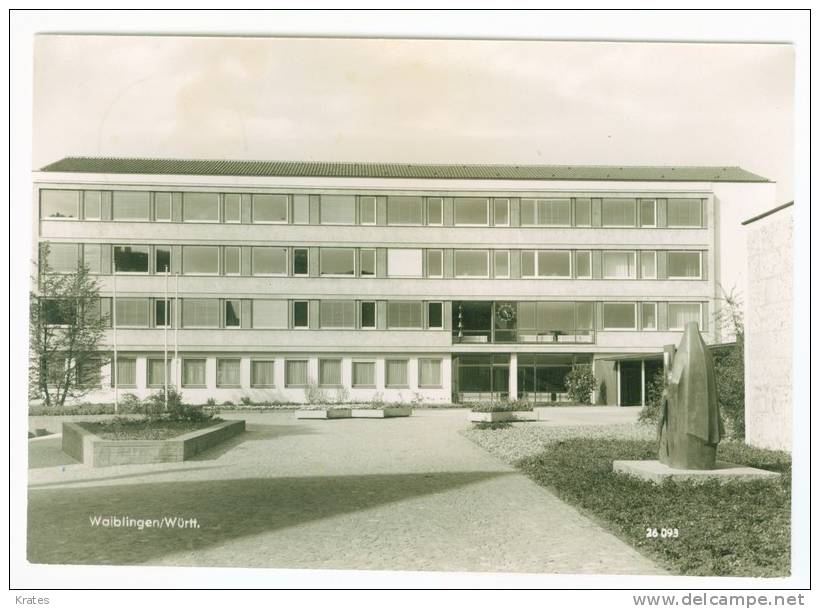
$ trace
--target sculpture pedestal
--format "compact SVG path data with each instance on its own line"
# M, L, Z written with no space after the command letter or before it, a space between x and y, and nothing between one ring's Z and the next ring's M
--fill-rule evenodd
M613 472L631 475L656 484L660 484L667 480L701 483L715 480L721 483L776 479L780 477L780 473L735 464L723 461L717 461L715 469L705 470L680 469L672 468L656 460L645 461L631 460L615 460L613 464Z

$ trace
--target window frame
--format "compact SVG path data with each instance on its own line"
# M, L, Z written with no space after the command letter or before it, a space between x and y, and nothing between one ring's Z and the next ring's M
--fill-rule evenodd
M667 198L667 228L682 229L704 229L704 224L703 220L704 200L701 198L674 197ZM671 214L669 210L670 204L673 200L677 201L681 200L690 201L697 201L699 205L698 225L684 225L671 223Z
M150 298L148 297L136 296L138 297L132 297L118 298L116 302L112 302L113 315L112 318L112 324L116 321L116 325L111 327L126 329L132 328L143 329L150 328L151 322ZM145 321L144 325L123 324L116 313L116 305L126 301L143 301L144 305Z
M355 299L335 298L330 299L324 299L320 300L319 325L320 329L325 330L355 330L357 325L356 304ZM329 306L330 303L342 304L352 303L353 307L353 314L352 325L347 326L343 325L339 326L326 324L322 310L324 306Z
M358 197L358 204L359 224L366 226L372 226L377 224L377 197L369 195L362 195ZM363 213L365 202L371 200L372 200L372 215L373 219L372 222L368 221L364 221L364 213Z
M262 277L282 277L288 275L289 262L289 248L285 247L271 246L251 246L251 276ZM284 253L284 262L282 272L270 272L258 273L255 268L256 264L256 255L258 250L278 250Z
M377 302L374 300L361 300L358 302L357 311L358 316L357 325L358 329L369 331L372 330L376 330L378 325L378 311ZM364 317L362 307L366 304L373 304L373 326L365 326L363 322Z
M645 198L637 199L637 223L639 228L657 228L658 224L658 210L657 199ZM642 216L643 206L647 202L652 202L653 218L653 224L644 224Z
M267 388L276 387L275 375L276 373L276 360L271 358L250 358L250 388ZM255 363L269 363L272 368L272 373L271 375L273 383L269 384L258 383L254 382L255 377L254 375Z
M284 361L284 375L285 377L284 382L286 388L295 388L306 387L310 382L309 359L305 358L286 358ZM304 362L306 375L305 383L301 384L291 383L288 374L290 362Z
M699 301L669 301L667 304L667 327L668 331L681 332L685 330L685 327L673 327L671 324L672 317L671 310L671 306L682 305L698 305L698 319L697 321L699 330L703 332L703 302Z
M386 278L424 278L424 248L394 247L396 248L387 248L386 253ZM420 252L420 259L419 272L416 274L395 274L391 272L391 263L390 265L391 252L405 252L407 251Z
M82 221L92 221L94 222L102 220L102 205L103 191L97 190L82 190ZM89 216L88 211L88 196L94 192L98 196L97 211L97 216Z
M198 223L217 224L221 222L222 194L209 191L188 191L182 193L181 216L181 223ZM185 211L186 207L186 195L200 195L198 194L216 195L217 199L216 204L216 219L186 219L186 215Z
M173 193L162 191L162 192L153 192L153 221L159 223L168 223L172 222L173 214ZM158 195L167 195L168 199L168 212L167 217L160 217L157 213L157 203Z
M224 246L223 253L223 263L222 268L224 276L241 276L242 272L242 257L241 246ZM228 255L228 250L237 250L237 272L229 272L228 269L227 259Z
M407 358L385 358L384 362L385 372L385 388L409 388L409 373L408 375L409 361ZM388 376L389 364L391 362L402 362L404 365L404 383L402 384L390 383Z
M365 360L353 359L351 363L351 388L377 388L377 374L376 365L378 363L374 360ZM356 365L369 365L373 367L373 378L374 382L371 384L366 384L356 383Z
M636 197L607 197L601 199L601 228L634 228L638 227L638 201L640 200ZM633 220L631 224L607 224L605 220L604 208L606 203L609 201L626 201L630 200L634 202L633 213Z
M39 220L73 221L79 221L81 218L83 203L83 191L78 189L58 188L41 188L39 192L38 203ZM45 216L43 213L43 192L52 192L54 191L63 192L70 192L76 194L76 199L75 216Z
M426 323L426 329L433 330L444 330L444 310L443 301L433 300L435 301L427 301L425 309ZM441 321L440 325L436 326L432 326L430 323L430 309L431 305L438 305L440 308L440 317Z
M356 269L358 277L371 278L376 277L376 271L377 261L376 248L359 248L359 261ZM372 274L363 274L362 270L364 267L364 259L365 252L372 253L372 260L373 264L372 267L373 271Z
M138 190L111 190L111 222L151 222L151 217L152 197L150 191ZM117 193L148 193L146 213L145 217L133 218L126 218L118 219L116 212L116 198Z
M393 300L391 301L387 301L386 322L386 326L388 330L399 331L416 331L424 329L425 321L424 300ZM412 303L419 305L419 326L399 326L391 325L390 310L390 304L402 304Z
M356 248L352 247L322 247L319 251L319 277L332 277L349 278L356 277L358 269L356 263L357 255ZM329 251L344 252L350 252L351 258L352 256L353 269L351 273L326 273L322 270L324 257Z
M149 274L151 267L151 245L135 244L112 244L111 258L112 274L116 275L135 276L141 276ZM147 253L146 262L147 262L145 271L117 271L117 256L116 252L118 248L127 248L125 247L132 248L137 247L146 249Z
M57 242L49 242L48 245L50 255L45 261L49 267L49 274L54 275L60 275L73 274L77 272L81 264L85 264L84 255L84 250L83 254L81 262L80 247L81 244L77 243ZM55 246L59 247L64 246L66 250L69 247L73 248L73 257L74 261L73 268L62 270L55 269L51 262L48 258L55 254L54 249ZM57 255L58 258L62 258L64 255ZM140 272L135 274L144 274ZM40 250L42 252L44 248ZM92 244L96 245L100 244Z
M306 330L310 328L310 309L309 300L302 299L292 300L291 313L291 328L297 330ZM296 305L304 303L306 310L305 321L305 325L296 325Z
M386 224L389 226L420 226L424 225L425 197L416 195L388 195L386 201ZM390 215L390 200L399 198L405 199L410 198L416 198L421 200L420 217L418 222L391 222Z
M667 253L666 276L668 280L697 281L703 279L703 252L700 250L668 250ZM698 254L698 264L699 272L697 277L671 275L670 269L671 271L670 256L672 254L692 254L694 253Z
M227 357L221 358L216 358L216 371L215 386L218 388L239 388L242 386L241 375L241 358L233 357ZM238 368L238 382L234 384L226 384L220 382L220 362L231 362L236 364Z
M439 389L443 387L443 362L442 358L428 358L422 357L417 359L418 385L419 389ZM438 372L439 380L438 384L422 384L422 362L436 362L438 365Z
M250 325L253 329L268 330L287 330L289 325L288 302L286 299L278 298L255 298L251 300L251 316ZM257 326L256 321L256 310L259 302L285 302L285 318L283 324L275 326L265 325L261 326Z
M657 302L640 302L640 327L641 331L657 331L658 329ZM645 325L644 320L644 308L652 306L653 312L653 316L654 323L651 327Z
M183 357L182 359L180 384L184 388L207 388L207 358L197 357ZM189 384L185 382L185 376L186 365L190 362L202 362L204 370L204 383L200 384Z
M493 222L493 226L502 227L509 227L511 224L510 215L511 217L511 207L509 198L492 198L493 216L492 215ZM497 217L498 213L499 203L502 203L506 209L506 222L499 223Z
M638 275L637 270L637 258L635 250L601 250L601 278L607 280L632 280L637 279ZM608 254L614 254L631 256L631 262L630 266L631 270L631 274L627 276L611 276L606 274L606 266L605 259Z
M153 317L153 326L156 328L173 328L174 308L174 298L170 295L167 299L163 298L154 298ZM164 323L160 324L158 321L158 306L162 304ZM166 301L168 304L167 309L165 305Z
M636 331L638 327L637 310L637 303L630 301L605 301L601 303L602 309L601 313L602 327L603 331L611 331L615 332L622 331ZM606 325L606 309L607 305L632 305L633 319L631 327L611 327Z
M580 279L592 279L592 250L576 250L575 253L574 267L575 273L575 278ZM584 275L580 275L578 272L579 265L578 262L578 255L586 255L588 259L588 273Z
M319 225L332 226L352 226L356 225L360 215L359 204L360 198L355 195L345 194L332 194L324 193L319 196ZM331 222L324 219L324 201L325 197L343 197L347 199L352 199L353 204L352 209L352 218L348 221L343 222L337 221Z
M170 357L166 360L156 357L146 358L146 388L164 388L166 384L170 387L172 385L171 374L172 357ZM166 364L165 369L166 379L159 383L153 381L151 372L152 368L151 364L157 362L161 363L164 362Z
M510 261L510 250L506 249L497 249L493 250L492 261L493 278L506 279L511 278ZM504 255L506 258L506 274L497 274L497 259L500 255Z
M229 224L241 224L242 220L242 197L241 193L223 193L222 200L222 218L224 223ZM238 214L236 220L230 219L229 221L227 212L228 206L228 197L238 197Z
M318 374L318 386L323 387L336 388L344 386L343 379L343 359L336 357L320 357L317 362ZM338 383L322 383L322 365L327 362L338 362L339 368L339 376Z
M444 277L443 249L427 249L425 257L425 269L427 278L440 279ZM433 254L437 254L439 258L439 274L433 274L430 272L431 266L430 256Z
M289 194L275 193L251 193L250 216L250 220L251 224L270 225L279 225L288 224L290 221L290 215L291 197ZM257 220L256 215L255 197L260 196L285 197L285 220ZM240 222L241 220L241 209L240 211Z
M457 227L485 227L490 225L490 203L491 199L488 197L453 197L453 225ZM467 200L473 201L482 200L485 202L484 209L484 221L479 223L459 222L458 217L458 202Z
M110 375L111 385L113 388L116 379L116 388L135 388L137 385L137 378L136 367L137 357L121 356L117 355L116 362L112 357L112 366L116 369L115 373ZM119 366L121 362L133 362L134 370L134 376L133 383L123 383L120 381Z
M563 228L572 227L572 197L556 197L522 197L520 200L521 211L520 209L520 226L526 228L536 227L559 228ZM568 201L568 216L567 223L542 223L540 218L539 201ZM523 207L525 201L532 201L534 205L534 223L530 224L525 224L523 220L524 216Z
M425 202L424 211L426 212L427 226L443 226L443 210L444 202L443 197L426 197ZM438 221L431 221L432 214L430 210L432 201L438 201L439 208L438 217Z
M180 323L181 329L207 329L212 330L222 328L224 324L221 323L224 308L218 298L181 298L182 308L180 318ZM196 302L194 301L201 301L216 302L217 306L216 325L188 325L185 321L185 315L186 303Z
M221 312L222 318L221 320L223 328L229 330L238 330L242 329L242 303L241 299L235 298L225 298L222 302ZM235 325L228 325L228 321L227 317L228 311L228 303L231 302L238 303L238 307L234 309L239 323Z
M489 254L490 250L475 248L471 248L467 249L453 249L453 277L459 279L485 279L490 277L490 258ZM458 257L459 253L464 253L469 251L470 253L479 252L484 253L485 261L485 273L482 275L467 275L459 274L458 269Z
M641 279L651 279L653 280L658 278L658 265L657 263L658 259L657 250L641 250L639 253L640 266L641 274ZM653 267L654 271L651 276L644 275L643 260L644 256L651 253L653 260Z
M182 276L220 276L220 253L219 251L220 247L216 245L183 245L180 250L182 259L180 267ZM211 272L204 272L200 271L194 272L186 272L185 268L186 258L186 250L190 250L191 248L195 248L216 250L216 259L217 267L215 271ZM240 263L240 271L241 269L241 261Z
M521 268L521 278L526 279L564 280L567 279L572 279L573 268L573 250L561 249L523 249L521 252L522 259ZM558 252L567 254L569 271L567 275L563 276L559 275L541 275L540 271L539 252ZM533 254L534 268L534 275L524 275L523 255L530 252Z
M293 277L308 277L310 274L310 248L304 247L293 247L291 254L290 266ZM297 273L295 268L297 256L296 253L298 251L304 251L306 255L306 265L304 273Z

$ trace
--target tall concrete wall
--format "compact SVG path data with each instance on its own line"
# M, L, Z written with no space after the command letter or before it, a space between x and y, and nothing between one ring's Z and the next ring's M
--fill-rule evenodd
M789 207L746 226L748 267L745 306L745 407L746 439L749 444L759 447L791 451L792 423L793 269L793 208Z

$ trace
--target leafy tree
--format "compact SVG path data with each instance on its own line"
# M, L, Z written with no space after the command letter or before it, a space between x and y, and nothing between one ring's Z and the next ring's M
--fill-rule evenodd
M54 273L49 264L50 246L46 243L41 245L39 266L32 281L34 288L30 293L29 326L30 349L29 366L29 399L41 399L45 406L63 406L67 398L79 398L99 384L100 370L108 361L100 352L100 343L109 324L108 311L102 311L98 285L86 266L80 264L75 272Z
M592 393L596 386L596 380L591 369L591 365L579 364L573 366L571 370L565 377L565 382L568 395L572 401L582 404L590 404Z
M744 333L743 302L739 294L734 287L728 293L721 287L723 295L721 307L715 316L716 324L726 336L734 336L735 340L726 350L716 352L714 358L719 407L726 423L729 434L736 439L744 440L745 436L745 396L744 357L745 337Z

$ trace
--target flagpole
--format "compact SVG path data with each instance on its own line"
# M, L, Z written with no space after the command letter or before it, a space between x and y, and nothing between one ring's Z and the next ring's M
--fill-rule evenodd
M164 392L165 410L168 410L168 339L168 325L170 322L170 318L168 292L168 265L165 269L164 294L164 358L163 362Z
M112 326L113 328L113 373L114 395L114 410L115 414L118 414L118 371L117 318L117 287L116 270L112 276L113 284Z
M179 274L177 270L175 274L175 290L174 313L174 383L176 391L179 392L179 385L180 369L178 351L178 339L179 317L179 312L180 306L178 284Z

